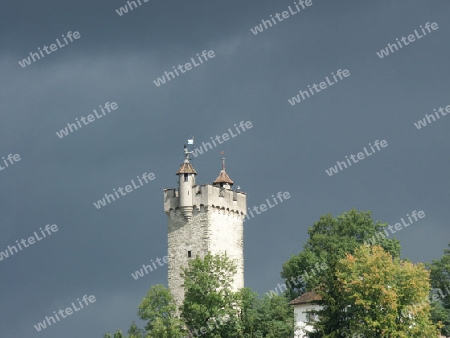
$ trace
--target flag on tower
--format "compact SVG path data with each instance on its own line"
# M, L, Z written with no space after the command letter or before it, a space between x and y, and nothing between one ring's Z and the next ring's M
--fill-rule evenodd
M223 155L224 153L224 151L222 151L221 150L220 155Z
M194 137L190 138L192 139L188 139L188 145L193 144L194 144Z

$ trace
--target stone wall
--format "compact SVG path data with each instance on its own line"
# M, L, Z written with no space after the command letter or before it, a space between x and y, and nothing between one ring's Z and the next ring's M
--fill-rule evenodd
M212 254L225 253L231 258L235 260L237 271L234 281L233 288L236 290L244 286L243 228L243 222L246 212L246 194L209 185L193 186L194 195L193 204L193 215L191 220L187 221L179 208L179 202L178 189L164 189L164 208L168 218L168 254L169 258L168 271L168 286L176 300L177 306L181 305L184 297L183 280L180 276L181 268L187 266L189 258L188 254L189 250L192 258L198 255L202 258L209 250Z

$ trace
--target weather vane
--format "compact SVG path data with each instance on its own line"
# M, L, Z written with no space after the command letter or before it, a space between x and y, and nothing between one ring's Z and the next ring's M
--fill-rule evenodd
M185 161L183 162L188 163L189 163L189 154L195 153L193 151L189 151L189 150L186 144L184 146ZM194 143L194 137L190 137L192 138L188 139L188 145L193 145Z

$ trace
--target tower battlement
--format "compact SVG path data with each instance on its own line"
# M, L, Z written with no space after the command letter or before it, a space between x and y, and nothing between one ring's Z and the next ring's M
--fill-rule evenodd
M245 217L247 208L246 203L247 195L242 192L218 187L208 184L203 185L198 185L193 187L193 191L192 204L193 208L200 209L200 207L209 207L218 208L237 213ZM179 189L164 189L164 209L165 213L169 213L172 210L176 210L180 208Z

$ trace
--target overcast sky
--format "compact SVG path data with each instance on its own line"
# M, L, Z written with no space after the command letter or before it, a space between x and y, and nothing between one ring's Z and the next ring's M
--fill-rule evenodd
M394 224L414 210L423 210L426 217L397 233L405 256L418 263L440 258L450 239L448 222L450 146L450 117L443 117L419 130L413 125L436 109L449 105L450 2L405 0L385 1L312 1L312 5L256 35L249 30L274 15L295 7L293 1L149 1L120 17L115 10L127 4L124 0L3 1L0 6L0 157L18 153L21 160L0 170L0 252L48 224L57 224L59 230L0 262L0 336L60 338L99 337L118 328L126 329L136 317L137 306L152 284L167 283L167 265L135 281L130 274L151 261L167 255L167 217L163 211L163 188L176 188L176 172L183 159L183 145L192 134L198 146L242 121L252 121L253 127L193 160L198 183L211 183L220 171L219 151L225 151L228 175L248 194L248 207L261 204L274 193L289 191L291 198L245 223L245 285L260 293L276 287L283 262L300 251L307 238L307 228L327 212L337 215L350 209L371 210L375 219ZM85 295L95 295L96 302L38 333L33 325ZM156 179L98 210L92 203L144 173L154 173ZM205 50L214 50L215 57L158 87L152 81ZM349 71L351 75L293 106L287 100L340 69ZM60 139L55 133L108 102L116 102L119 108ZM329 177L325 170L378 140L386 140L388 146ZM69 32L79 31L80 37L23 68L18 62L60 39ZM417 30L422 37L382 59L375 53ZM439 26L425 36L419 28L429 22Z

